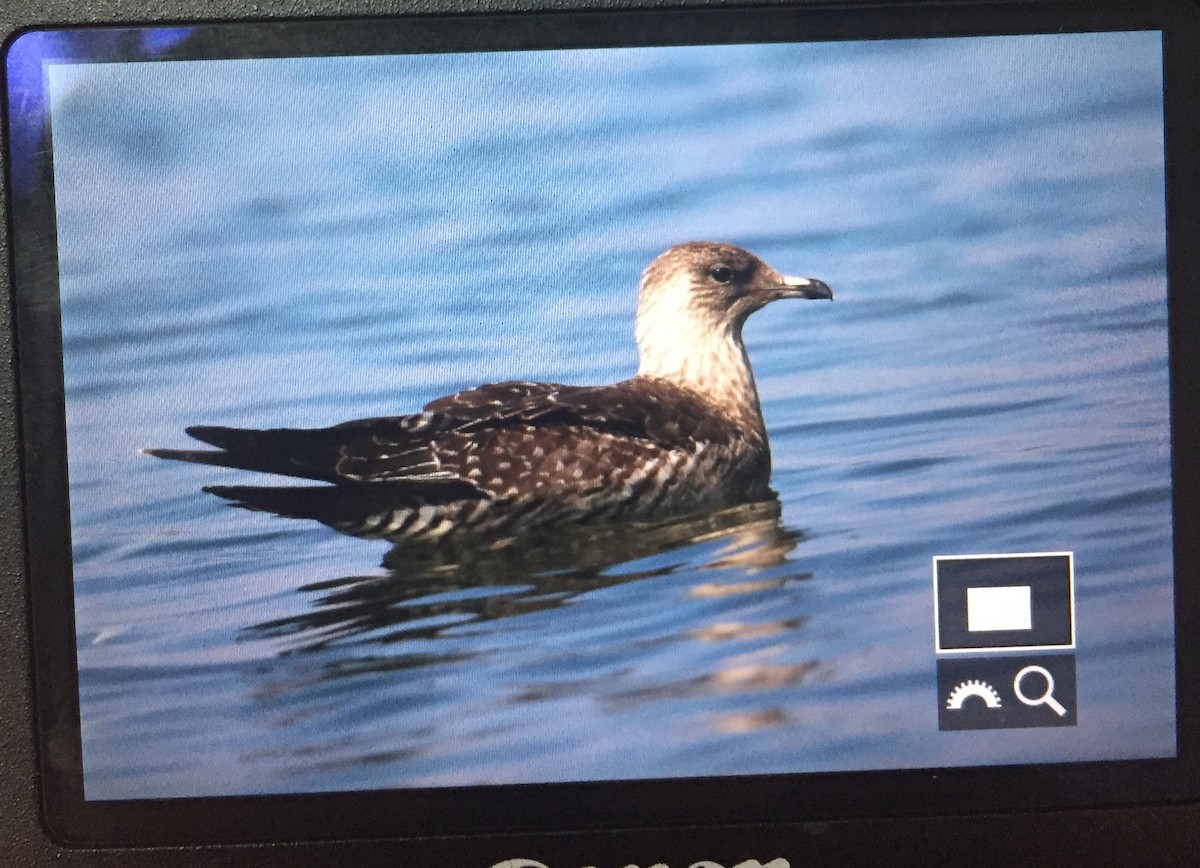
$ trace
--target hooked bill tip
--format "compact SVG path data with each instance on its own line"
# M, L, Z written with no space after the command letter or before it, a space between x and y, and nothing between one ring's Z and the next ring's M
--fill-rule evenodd
M821 280L810 278L785 277L783 286L794 292L797 297L808 299L817 299L832 300L834 296L830 287Z

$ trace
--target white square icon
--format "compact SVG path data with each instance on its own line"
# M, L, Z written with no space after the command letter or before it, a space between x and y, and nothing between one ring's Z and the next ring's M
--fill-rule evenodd
M967 631L974 632L1032 630L1031 586L1021 586L971 587L966 588L967 614Z

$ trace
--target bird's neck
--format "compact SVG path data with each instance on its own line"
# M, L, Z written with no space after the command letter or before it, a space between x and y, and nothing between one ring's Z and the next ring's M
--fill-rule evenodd
M760 435L765 431L755 380L742 339L740 326L719 330L691 326L686 319L673 321L670 328L656 328L638 327L638 338L640 356L639 377L663 380L697 394L727 418Z

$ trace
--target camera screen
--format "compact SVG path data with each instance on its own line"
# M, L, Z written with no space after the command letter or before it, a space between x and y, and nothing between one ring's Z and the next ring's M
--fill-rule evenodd
M52 235L38 243L56 256L83 788L88 801L1013 765L1175 757L1176 741L1162 33L1155 31L916 39L417 53L204 57L210 30L121 30L100 54L76 32L27 33L9 50L10 71L37 54L45 103L11 101L14 183L53 192ZM34 119L45 172L22 174Z

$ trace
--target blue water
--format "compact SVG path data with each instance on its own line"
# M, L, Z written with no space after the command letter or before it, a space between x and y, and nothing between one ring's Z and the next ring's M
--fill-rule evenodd
M1163 756L1175 752L1160 44L1156 33L820 45L76 66L51 69L86 793L96 799L506 782L881 768ZM783 272L825 279L837 301L780 303L754 316L745 332L770 433L780 508L713 517L694 525L431 561L309 524L228 508L200 487L254 482L248 473L151 460L140 449L186 445L185 425L304 426L406 412L452 390L510 377L590 384L628 377L637 367L632 331L637 275L671 244L700 238L740 243ZM1079 719L1077 729L938 733L930 559L937 554L1063 551L1076 553Z

